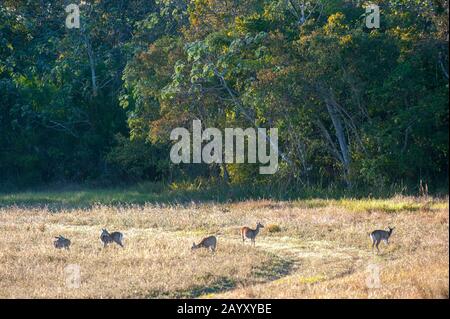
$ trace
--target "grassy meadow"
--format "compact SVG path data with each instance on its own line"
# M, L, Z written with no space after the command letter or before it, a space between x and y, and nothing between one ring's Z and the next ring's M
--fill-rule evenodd
M386 199L308 199L286 200L252 199L227 201L207 200L200 201L174 200L157 192L147 194L136 190L121 192L114 190L56 190L44 192L29 192L10 194L0 194L0 298L449 298L449 213L448 198L416 197L397 196ZM380 244L380 253L372 252L368 233L375 229L384 229L388 226L396 226L389 245ZM98 236L103 227L124 232L124 248L114 245L103 248ZM254 227L258 220L265 226L257 237L255 248L248 243L243 244L239 236L239 228L245 225ZM217 235L218 246L215 254L205 250L190 251L192 242L197 242L205 235ZM62 234L72 240L71 250L56 250L52 244L54 236ZM78 265L81 274L79 286L74 287L67 283L70 278L68 265Z

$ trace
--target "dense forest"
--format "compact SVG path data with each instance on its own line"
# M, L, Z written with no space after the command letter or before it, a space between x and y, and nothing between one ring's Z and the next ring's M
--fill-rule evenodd
M335 0L121 0L64 1L60 0L0 0L0 183L2 188L38 186L54 183L134 183L140 181L188 181L201 180L239 185L265 183L314 187L384 188L393 185L405 185L416 190L421 180L433 190L448 188L449 119L448 114L448 0L373 0L381 9L381 28L366 28L365 16L367 1ZM278 128L279 136L280 168L275 175L260 175L256 164L172 164L169 157L171 145L170 132L175 127L191 127L193 119L200 119L205 127L251 127ZM65 7L71 3L79 4L81 15L80 28L67 29Z

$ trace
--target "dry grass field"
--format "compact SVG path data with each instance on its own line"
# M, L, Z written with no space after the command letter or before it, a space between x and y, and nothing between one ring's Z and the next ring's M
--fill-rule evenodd
M448 199L397 197L387 200L309 200L284 202L263 200L222 204L212 203L194 203L187 205L154 204L136 205L96 205L84 208L57 208L7 205L0 207L0 298L449 298L449 212ZM371 251L368 233L375 229L384 229L388 226L396 226L389 245L381 244L379 254ZM123 232L125 249L113 244L104 250L98 236L102 227ZM265 225L256 240L256 246L243 245L239 237L239 227L246 225L254 227L258 220ZM204 235L216 235L218 239L217 252L213 254L205 250L190 251L192 242L198 242ZM72 239L71 250L58 250L53 247L53 238L60 234ZM72 275L69 264L80 268L79 286L73 286L70 281Z

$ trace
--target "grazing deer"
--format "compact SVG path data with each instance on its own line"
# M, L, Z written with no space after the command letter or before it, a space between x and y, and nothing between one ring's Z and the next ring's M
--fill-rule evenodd
M69 249L70 247L71 242L70 240L66 238L61 235L57 236L59 237L55 237L56 240L54 242L54 247L58 249L63 249L61 248Z
M193 243L191 250L194 250L200 248L205 248L209 249L213 252L215 252L217 243L217 238L214 236L210 236L200 240L202 241L198 244Z
M259 222L258 222L255 230L248 227L242 227L240 233L241 231L242 240L244 244L246 238L250 239L254 246L255 244L255 239L259 232L260 228L264 228L264 226Z
M115 242L116 243L123 248L124 247L122 242L123 238L123 234L119 232L115 232L109 233L106 229L102 229L102 232L100 238L104 245L105 248L109 243Z
M369 234L372 241L372 251L375 245L379 253L379 249L378 247L381 241L383 241L387 244L389 244L389 239L395 227L391 228L392 227L388 227L389 230L388 231L384 230L376 230L372 232Z

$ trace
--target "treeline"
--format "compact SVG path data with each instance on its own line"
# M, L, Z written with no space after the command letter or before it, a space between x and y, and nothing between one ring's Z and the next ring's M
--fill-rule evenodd
M393 184L417 187L421 179L431 190L448 186L448 1L410 0L372 1L381 7L381 25L379 29L367 29L364 18L366 1L334 0L102 0L81 2L81 28L67 30L65 6L79 1L2 0L0 10L0 184L20 187L57 182L85 182L94 181L117 182L194 180L199 178L235 184L274 184L322 187L383 188ZM205 127L277 127L279 131L280 169L275 175L263 176L258 174L258 165L238 164L214 165L175 165L170 162L170 131L176 127L191 127L193 119L200 119Z

